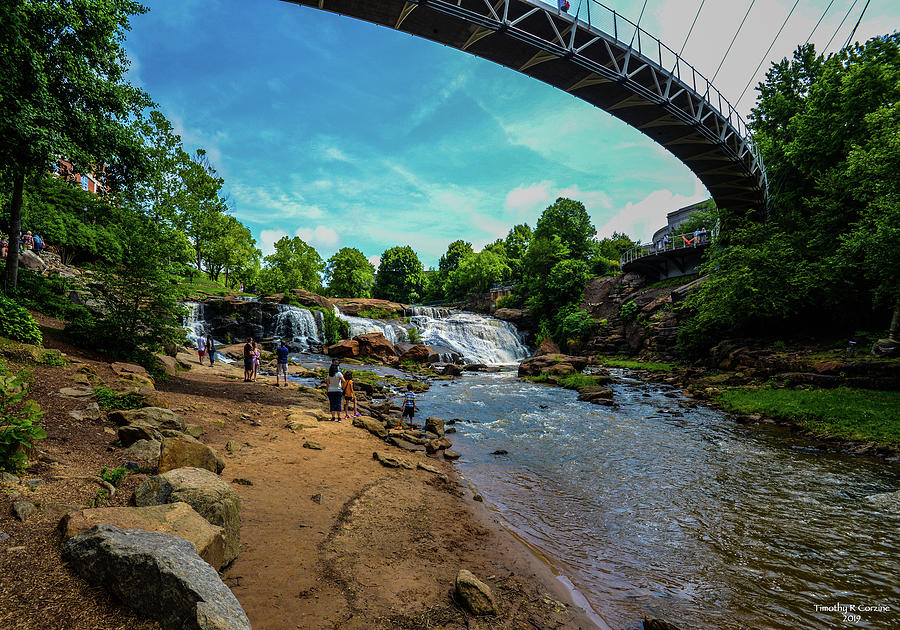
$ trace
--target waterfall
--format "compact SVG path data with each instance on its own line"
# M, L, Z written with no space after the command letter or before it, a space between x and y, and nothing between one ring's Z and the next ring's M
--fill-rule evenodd
M459 354L468 363L503 364L516 363L529 356L530 352L517 329L512 324L490 317L464 312L460 312L438 319L423 315L411 317L411 322L420 331L422 342L440 352L446 349Z
M400 335L399 331L403 329L398 324L365 318L352 316L344 314L336 305L333 310L337 316L348 324L350 329L350 338L363 334L372 333L381 333L390 341L395 344L400 341Z
M450 317L452 311L448 308L440 307L416 306L410 306L404 310L405 316L426 316L435 319L444 319Z
M277 339L283 339L292 346L297 347L304 352L309 351L313 345L322 345L322 322L323 318L321 313L290 305L278 304L278 311L273 320L272 324L273 336Z
M194 349L196 349L198 337L202 334L207 336L207 331L205 311L206 304L195 302L185 302L181 304L190 311L183 318L182 325L186 332L186 336ZM226 363L234 362L216 350L215 356L215 360ZM214 338L216 346L221 345L219 341Z

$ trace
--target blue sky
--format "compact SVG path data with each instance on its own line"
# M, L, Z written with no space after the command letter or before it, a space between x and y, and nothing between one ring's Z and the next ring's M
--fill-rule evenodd
M708 196L701 183L680 162L635 129L561 91L465 53L353 19L274 0L145 0L150 13L134 18L126 46L133 64L129 80L147 90L181 135L188 150L204 147L226 183L236 217L248 226L265 254L282 235L300 235L326 258L342 246L355 247L374 259L389 246L410 244L426 266L435 265L450 242L462 237L479 247L504 235L516 223L527 222L533 227L542 210L560 195L583 201L601 237L617 229L643 241L665 221L665 213ZM715 84L735 101L793 4L792 0L758 0ZM711 77L751 0L705 2L683 56ZM676 50L681 48L700 1L648 0L641 25ZM807 38L828 2L800 1L768 59L781 59ZM900 9L894 1L873 0L854 39L860 40L898 28ZM853 0L836 0L812 40L821 48L836 30ZM644 1L607 3L635 21ZM834 40L846 40L864 3L860 1ZM752 88L738 106L746 113L753 102Z

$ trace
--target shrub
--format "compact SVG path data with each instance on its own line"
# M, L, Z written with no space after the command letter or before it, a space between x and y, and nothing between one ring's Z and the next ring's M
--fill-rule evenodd
M0 295L0 335L22 342L38 345L42 344L42 335L35 321L28 311L11 299Z
M370 307L366 309L360 310L358 315L363 318L379 320L389 320L394 318L395 312L389 308L379 307Z
M496 302L496 308L513 308L518 309L523 307L525 301L523 295L514 292L510 294L499 298Z
M0 377L0 469L14 473L22 471L28 464L28 451L32 448L34 441L46 438L46 432L37 422L43 414L35 401L25 400L28 390L26 372L21 372L15 376Z
M128 409L135 409L143 407L143 398L140 394L133 392L118 392L103 386L94 387L94 392L99 406L104 409L115 409L119 410Z
M639 308L633 300L631 300L621 305L619 313L620 318L626 323L630 323L636 319L639 311Z
M331 311L323 309L318 309L323 313L323 332L324 342L328 345L332 345L349 336L349 325Z
M415 327L410 327L406 332L409 343L416 345L420 345L422 343L422 339L420 331Z

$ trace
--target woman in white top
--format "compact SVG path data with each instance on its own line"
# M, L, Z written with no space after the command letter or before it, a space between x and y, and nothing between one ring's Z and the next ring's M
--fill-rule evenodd
M327 381L327 394L329 398L332 421L341 422L340 416L342 407L342 402L344 379L340 371L337 363L332 363L329 370L329 375Z

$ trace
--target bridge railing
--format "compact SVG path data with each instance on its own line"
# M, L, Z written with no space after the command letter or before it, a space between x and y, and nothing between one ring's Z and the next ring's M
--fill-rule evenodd
M654 243L647 243L633 248L625 252L620 258L620 267L624 265L638 259L659 254L665 252L706 246L712 242L713 238L713 232L708 231L697 233L687 233L670 236L668 244L664 240L660 240Z
M730 102L706 77L674 51L658 39L598 0L572 0L568 15L592 30L597 29L613 37L622 45L637 51L646 60L657 65L660 69L673 75L684 85L692 89L695 94L701 97L725 119L749 145L762 173L764 173L762 158L745 121ZM533 4L549 5L562 14L567 14L556 7L555 3L542 0L532 0Z

